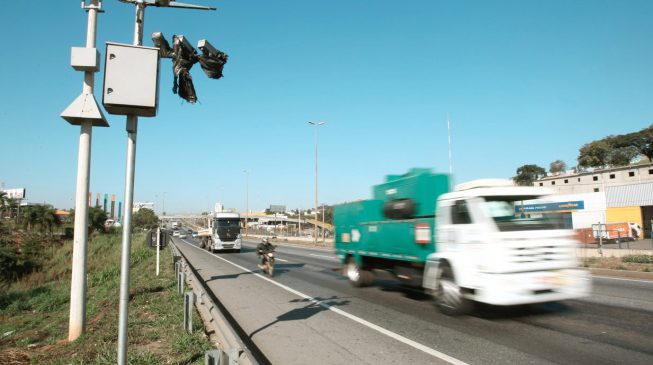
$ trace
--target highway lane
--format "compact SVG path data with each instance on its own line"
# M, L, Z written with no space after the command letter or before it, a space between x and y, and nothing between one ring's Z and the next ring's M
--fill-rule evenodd
M380 280L377 287L357 289L350 286L338 273L339 265L330 251L283 246L278 247L277 275L270 281L258 276L257 259L254 249L255 243L245 243L241 254L220 254L216 255L180 244L180 248L202 267L200 273L217 289L216 293L236 318L242 317L246 328L259 347L271 350L272 363L339 363L328 357L329 353L321 350L324 342L329 342L327 348L339 354L337 359L358 363L377 362L379 351L384 362L396 362L436 363L443 359L395 338L392 334L463 362L495 364L549 363L638 364L653 364L652 336L653 310L653 283L595 279L594 295L586 300L570 301L559 304L500 309L481 306L475 315L453 318L442 315L433 308L430 297L418 291L408 290L392 281ZM391 332L384 334L338 314L336 319L324 315L325 308L311 304L307 298L325 299L323 303ZM279 340L276 328L283 322L285 346L302 345L302 350L293 349L297 356L290 358L275 353ZM317 335L318 346L303 342L323 329L328 328L328 333ZM273 319L262 326L261 322L250 317L259 317ZM330 318L326 324L316 317ZM316 360L314 354L323 354ZM292 306L299 303L305 307Z

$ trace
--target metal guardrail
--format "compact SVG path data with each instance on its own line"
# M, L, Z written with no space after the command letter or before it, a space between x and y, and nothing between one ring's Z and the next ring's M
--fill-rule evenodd
M222 348L207 351L205 355L205 365L233 365L237 364L248 365L255 365L259 364L251 352L239 337L238 332L219 309L214 300L210 290L203 281L198 279L196 271L181 252L171 240L170 247L172 255L172 262L175 267L176 275L178 282L178 290L181 295L185 293L185 283L192 291L193 295L186 294L184 327L188 330L192 329L191 317L187 312L189 305L189 301L193 301L198 311L203 318L210 318L209 322L205 324L208 330L215 334Z

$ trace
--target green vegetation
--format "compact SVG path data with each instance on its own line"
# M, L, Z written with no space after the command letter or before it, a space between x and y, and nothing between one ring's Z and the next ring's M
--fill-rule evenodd
M538 180L539 178L544 177L546 173L545 169L537 165L529 164L531 165L523 165L517 169L517 176L513 177L513 181L518 185L523 186L532 186L534 181Z
M556 160L550 163L550 165L549 172L553 174L563 173L566 171L567 167L566 163L564 161L560 160Z
M579 153L574 171L581 172L593 168L604 168L626 166L636 163L653 162L653 124L639 131L620 135L611 135L585 144L579 148ZM545 176L545 170L540 166L529 164L520 166L517 170L517 174L513 179L517 185L531 185L536 180ZM564 172L567 167L565 163L559 159L550 164L549 172L553 174ZM639 162L639 156L643 158Z
M629 255L622 257L622 262L635 263L645 264L649 264L653 263L653 255L647 255L644 254L640 255Z
M586 268L595 269L603 269L618 270L638 272L649 272L653 271L653 256L644 254L645 255L630 255L622 257L589 257L582 259L581 266Z
M579 168L603 168L609 166L613 167L630 165L637 155L647 156L649 163L653 155L653 125L639 131L622 135L613 135L597 140L593 141L582 146L579 151L578 164Z
M151 209L143 208L136 212L133 216L134 226L139 228L152 229L158 227L159 223L159 219Z
M46 256L31 273L18 279L12 278L0 292L0 363L6 363L12 358L15 364L31 363L41 364L115 364L117 357L118 313L120 276L121 234L95 234L91 236L88 249L87 325L85 334L71 344L67 340L68 326L72 241L65 242L55 250L49 250L37 256ZM201 321L195 312L193 333L189 334L183 331L183 297L176 293L176 281L169 251L162 251L160 276L155 276L155 251L145 246L145 233L134 234L132 248L130 292L128 364L176 364L203 363L204 352L212 346L203 333ZM0 249L5 250L10 245L4 244Z

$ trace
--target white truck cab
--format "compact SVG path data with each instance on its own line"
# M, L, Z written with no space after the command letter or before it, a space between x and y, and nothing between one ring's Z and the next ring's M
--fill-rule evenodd
M212 218L209 221L209 228L197 231L200 239L200 246L210 251L224 251L229 250L237 252L241 252L241 247L242 241L241 234L240 217L239 213L222 211L214 213Z
M422 285L434 294L439 307L444 313L455 314L466 312L473 301L496 305L513 305L546 302L578 298L588 295L591 287L590 277L586 270L579 269L576 254L577 242L571 229L565 229L559 216L552 214L529 214L519 209L527 201L544 198L552 192L545 188L512 186L511 182L504 182L493 180L483 180L456 187L456 191L441 195L437 204L435 238L437 245L435 252L427 257Z

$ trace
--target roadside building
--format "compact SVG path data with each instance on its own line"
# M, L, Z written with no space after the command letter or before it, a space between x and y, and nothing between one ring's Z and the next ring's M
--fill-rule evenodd
M568 226L575 229L588 228L593 224L602 223L631 222L635 223L642 227L646 238L651 238L651 228L653 217L653 163L648 163L608 169L597 169L592 171L577 173L567 173L548 176L534 182L534 186L541 186L549 188L558 193L552 199L559 204L540 207L531 207L528 209L537 209L541 212L551 212L562 213Z

